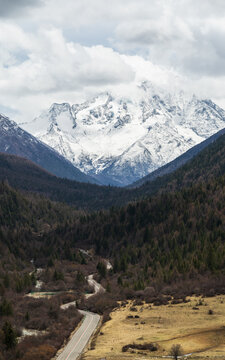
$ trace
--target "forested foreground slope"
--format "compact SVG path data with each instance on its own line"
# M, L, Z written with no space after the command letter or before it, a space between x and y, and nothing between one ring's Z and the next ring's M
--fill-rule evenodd
M131 203L127 206L118 210L114 209L110 211L97 213L80 218L71 228L62 227L56 232L44 236L42 241L48 244L48 249L57 256L67 256L72 253L74 247L84 243L88 247L94 247L99 254L113 258L115 272L121 272L125 282L137 289L141 289L148 285L155 279L165 283L170 283L182 277L190 278L198 274L215 274L219 276L224 275L225 267L225 176L201 184L195 185L174 193L162 194L142 201ZM64 243L67 247L60 255L57 250L63 248Z
M225 176L172 193L163 194L137 202L132 203L120 209L114 209L88 214L77 212L69 212L67 207L44 200L39 199L33 200L26 199L17 192L11 189L6 185L1 185L1 219L0 236L2 248L12 253L15 257L28 260L32 258L37 262L47 263L51 259L69 260L73 261L76 248L83 247L89 248L93 247L98 254L112 259L114 264L114 272L120 274L128 286L135 289L142 289L155 279L162 283L170 283L182 277L187 278L198 274L207 275L213 274L219 277L224 276L225 264Z

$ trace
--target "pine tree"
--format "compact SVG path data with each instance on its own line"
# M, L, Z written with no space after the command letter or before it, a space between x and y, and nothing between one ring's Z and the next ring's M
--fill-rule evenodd
M5 322L2 328L4 339L3 341L6 346L7 349L10 349L15 348L16 344L17 344L16 333L12 326L10 322Z

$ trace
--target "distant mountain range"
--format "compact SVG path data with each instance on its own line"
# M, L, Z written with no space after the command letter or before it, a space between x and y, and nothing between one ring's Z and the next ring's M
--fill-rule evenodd
M86 182L95 183L98 182L89 176L84 174L79 170L73 166L70 162L57 152L53 149L19 127L15 122L4 116L0 114L0 152L18 155L30 160L39 165L51 173L57 176L74 180L81 182Z
M130 184L165 165L225 127L225 111L209 100L201 100L193 96L188 96L183 92L169 93L155 87L150 82L144 82L131 94L123 96L104 93L84 103L71 105L67 103L59 104L54 104L40 116L28 123L21 124L21 126L45 143L52 147L82 171L98 180L104 184L123 186Z

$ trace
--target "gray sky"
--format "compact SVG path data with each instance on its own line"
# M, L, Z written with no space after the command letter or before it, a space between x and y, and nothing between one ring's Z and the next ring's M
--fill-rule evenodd
M211 98L219 104L225 107L225 48L224 44L225 34L225 0L79 0L0 0L0 111L15 118L28 120L40 114L43 109L50 106L52 102L66 101L75 103L103 90L118 87L125 89L145 79L150 80L168 88L173 87L175 82L179 86L195 92L199 96Z

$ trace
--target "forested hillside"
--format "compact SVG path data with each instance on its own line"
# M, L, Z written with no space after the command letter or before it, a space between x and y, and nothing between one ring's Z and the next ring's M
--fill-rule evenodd
M154 282L168 284L183 278L187 279L199 275L216 275L220 277L225 275L225 177L220 178L204 183L192 186L175 193L165 194L130 204L120 210L112 209L108 212L101 212L80 218L71 228L61 227L56 232L48 234L41 240L48 244L48 249L58 257L72 257L73 248L81 244L86 244L87 247L94 247L97 253L107 257L113 258L114 266L114 271L121 274L123 283L135 289L142 289ZM61 249L65 243L64 253L56 250Z
M17 193L8 189L6 185L1 185L2 200L1 205L1 243L8 248L13 255L27 260L33 258L37 263L41 261L47 263L50 259L73 260L77 247L94 248L97 254L113 259L115 272L119 274L128 287L135 289L141 289L157 279L157 283L170 283L176 281L182 277L189 278L197 274L208 275L216 274L220 277L225 273L225 177L220 177L207 182L193 186L174 193L163 194L144 200L132 203L120 209L113 208L109 211L102 211L90 214L80 213L68 214L68 208L52 204L48 201L38 200L32 205ZM32 231L42 224L42 232ZM7 216L3 214L12 214L12 219Z
M6 180L12 187L30 192L34 192L49 198L54 201L62 202L84 209L95 209L108 208L112 206L118 206L130 200L130 191L120 188L116 188L108 186L100 186L92 184L73 181L56 177L30 161L23 158L11 155L0 153L0 180Z
M73 300L83 293L86 284L84 276L79 270L82 258L77 250L77 261L71 264L54 261L48 262L49 254L46 254L47 244L43 244L42 250L43 256L42 269L37 270L37 262L32 261L40 245L43 235L57 228L61 224L71 225L75 218L82 215L66 205L52 202L34 194L24 194L11 188L7 183L0 183L0 359L17 360L50 360L54 355L82 318L75 308L66 311L60 308L64 299ZM53 299L44 298L38 299L26 296L31 291L36 291L40 288L37 280L41 273L46 287L58 291ZM71 293L72 298L67 296L66 292L68 288L76 293L76 297ZM65 291L64 296L59 290ZM73 272L71 277L71 268Z

